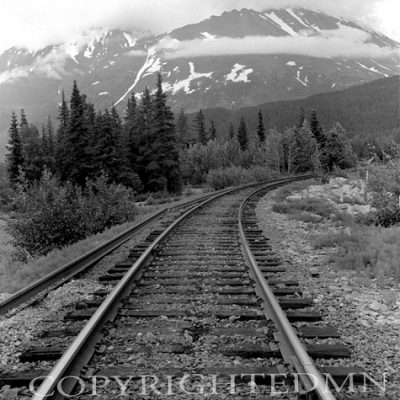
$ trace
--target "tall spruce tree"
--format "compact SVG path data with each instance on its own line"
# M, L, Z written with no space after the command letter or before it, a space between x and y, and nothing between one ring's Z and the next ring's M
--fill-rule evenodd
M213 120L210 121L210 126L208 134L209 139L211 140L215 140L217 135L216 128Z
M172 193L179 193L182 188L181 175L179 163L179 155L176 137L174 116L170 108L167 104L167 97L162 88L162 78L160 73L158 73L156 93L153 100L154 118L154 140L158 145L155 147L154 156L157 161L161 173L155 177L155 187L160 186L160 190L166 190ZM160 185L161 182L165 182L165 184Z
M248 139L246 123L243 115L242 115L239 122L239 125L237 138L240 145L242 151L246 150L248 146Z
M65 181L67 178L67 166L66 164L68 156L67 142L67 138L69 126L69 108L65 98L65 94L62 90L61 99L61 103L59 107L58 122L58 126L55 147L55 166L57 173L62 181Z
M233 123L231 122L229 126L228 136L231 141L235 136L235 131Z
M189 143L188 132L189 134L189 128L187 116L185 114L183 108L181 108L179 115L177 119L176 125L177 139L179 144L183 147Z
M316 154L319 153L318 148L318 144L308 125L304 124L299 130L294 130L293 135L293 143L291 144L292 148L293 155L292 162L293 168L292 170L298 173L313 171L315 166Z
M30 124L29 125L23 124L21 127L21 137L23 148L22 152L24 161L23 164L23 168L27 181L31 183L40 180L43 172L45 161L43 151L42 143L42 139L40 138L39 131L34 125Z
M9 181L13 185L17 183L19 179L19 174L21 169L23 165L22 143L18 126L18 121L15 112L13 112L11 118L11 124L9 130L9 137L10 135L8 146L9 154L7 154L7 169Z
M309 123L311 131L321 149L324 147L326 138L324 134L321 126L317 117L317 113L314 109L311 114L310 121Z
M265 142L265 129L263 119L262 111L260 109L258 112L258 118L257 135L258 137L260 142Z
M70 101L70 115L67 133L65 140L65 149L61 175L63 179L79 185L84 186L87 178L93 169L90 152L92 151L90 137L92 132L88 129L93 127L94 112L92 107L88 107L86 100L86 96L81 95L76 81L74 81Z
M201 108L194 119L194 129L197 135L197 139L200 144L205 145L207 144L207 136L205 124L205 118Z
M300 108L296 125L296 129L299 130L303 125L305 121L305 111L303 107L300 107Z
M337 122L328 132L324 149L321 159L321 162L324 169L330 172L336 167L344 169L354 166L356 162L356 159L351 145L347 137L347 134L343 127Z

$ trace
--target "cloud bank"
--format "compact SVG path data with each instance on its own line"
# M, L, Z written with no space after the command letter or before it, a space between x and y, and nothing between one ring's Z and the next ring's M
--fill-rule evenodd
M277 37L267 36L254 36L242 38L233 38L223 37L211 40L203 40L199 39L181 42L167 37L160 41L155 47L159 50L164 50L164 54L167 59L209 56L245 54L292 54L316 57L330 58L337 57L384 57L393 54L394 50L390 48L383 48L371 43L366 43L369 34L361 30L345 26L341 26L339 29L322 31L320 35L316 36Z
M365 23L371 23L378 27L384 27L387 20L387 27L397 28L398 36L400 40L397 17L400 12L400 4L398 0L292 0L202 0L201 2L193 0L87 0L1 0L0 25L0 52L12 46L27 47L31 50L38 49L50 44L63 43L79 36L83 31L96 27L103 27L109 29L117 29L151 31L155 33L162 33L190 23L196 23L212 15L217 15L233 9L252 8L260 11L269 8L277 8L289 6L296 7L303 7L320 10L327 13L360 20ZM378 14L377 10L383 11Z

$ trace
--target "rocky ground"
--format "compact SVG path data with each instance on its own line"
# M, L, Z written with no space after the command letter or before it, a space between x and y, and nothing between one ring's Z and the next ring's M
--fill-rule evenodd
M337 250L332 248L314 249L311 243L315 236L337 231L340 227L329 220L316 223L306 223L292 219L284 214L279 214L272 211L274 193L270 192L260 201L257 210L257 215L266 236L270 238L272 247L278 252L288 267L291 279L297 279L304 291L304 297L313 297L315 303L322 313L327 315L324 323L336 326L343 339L351 348L352 358L345 364L362 366L381 383L386 373L386 397L393 399L400 398L400 330L400 285L393 280L386 281L383 285L370 277L365 271L343 270L330 261L330 256ZM311 187L303 193L313 193L320 197L328 197L343 211L347 207L343 203L343 196L338 189L348 182L338 184L336 180L329 185ZM353 194L361 188L356 184L348 184L354 188ZM331 194L338 196L339 201L333 201ZM296 192L291 198L298 198L302 195ZM342 359L339 365L343 365Z

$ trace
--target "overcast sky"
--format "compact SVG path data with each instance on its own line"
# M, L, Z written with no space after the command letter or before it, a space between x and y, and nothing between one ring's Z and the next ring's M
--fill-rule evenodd
M142 30L160 33L191 23L198 22L212 15L218 15L224 11L233 9L250 8L261 10L268 8L277 8L285 6L299 6L321 10L334 15L352 18L368 24L374 28L381 31L396 40L400 41L400 30L398 20L400 13L400 0L394 0L208 0L0 0L0 52L12 46L25 46L31 49L37 49L50 44L64 42L73 39L83 31L93 27L116 28L131 30Z

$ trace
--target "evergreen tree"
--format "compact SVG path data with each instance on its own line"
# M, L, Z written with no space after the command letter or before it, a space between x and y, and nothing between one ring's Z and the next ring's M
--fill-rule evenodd
M260 142L265 142L265 129L263 121L262 111L260 110L259 109L258 115L257 137L258 136Z
M22 152L24 161L23 164L23 168L27 181L33 183L31 182L39 181L42 175L45 161L43 152L42 141L40 137L38 129L32 124L28 125L24 123L21 127L21 137L23 148Z
M45 167L49 169L52 173L56 173L55 158L55 151L54 134L54 130L51 118L49 117L46 126L42 126L42 146L43 162Z
M69 126L69 108L67 103L65 97L64 91L62 91L61 103L59 108L58 121L59 122L57 132L55 147L55 167L58 174L61 180L64 181L67 179L67 166L66 164L68 156L67 143L67 138Z
M326 141L323 153L321 157L321 162L324 169L331 172L336 167L344 169L354 166L356 162L352 147L347 137L346 132L340 124L336 123L327 134Z
M228 136L230 140L231 139L232 140L235 136L235 130L232 122L231 121L229 128Z
M11 125L9 129L9 135L10 137L8 145L9 154L7 154L7 167L8 177L11 184L14 184L18 182L20 171L22 167L23 163L22 143L18 126L17 115L13 111L11 118Z
M20 128L22 129L23 127L27 127L28 125L28 123L25 111L24 109L21 109L20 114Z
M300 107L297 123L296 125L296 129L299 130L303 125L305 121L305 111L303 107Z
M317 115L315 110L313 110L311 114L310 121L310 129L321 149L323 149L325 142L326 139L321 126L318 120Z
M188 137L188 133L189 129L188 120L184 112L183 108L181 108L180 113L177 120L176 127L177 137L178 143L183 145L189 143Z
M156 174L149 181L150 189L165 190L172 193L179 193L182 187L181 178L181 174L179 164L179 155L176 137L174 117L172 112L166 101L167 97L162 88L162 80L160 72L158 75L156 92L153 103L154 113L154 140L153 145L156 144L154 151L154 158L158 165Z
M239 143L242 150L243 151L247 149L248 143L247 129L245 120L243 114L240 119L239 125L237 138Z
M93 151L92 144L90 138L93 134L92 130L94 123L94 111L92 106L88 106L86 102L86 96L81 95L76 81L74 81L70 101L70 114L67 134L65 140L65 147L63 154L62 170L60 174L63 180L67 180L74 184L84 186L86 179L93 170L92 156L91 152Z
M292 163L293 167L293 171L300 173L309 171L313 171L315 167L315 163L316 155L318 152L318 144L311 130L307 124L305 124L298 130L294 130L292 147L293 155L293 159Z
M194 120L194 128L197 135L198 141L198 143L205 145L207 144L207 137L205 125L205 118L203 113L200 109Z
M210 121L210 126L209 130L208 135L210 139L211 140L215 140L217 135L216 134L216 130L215 125L213 120Z

